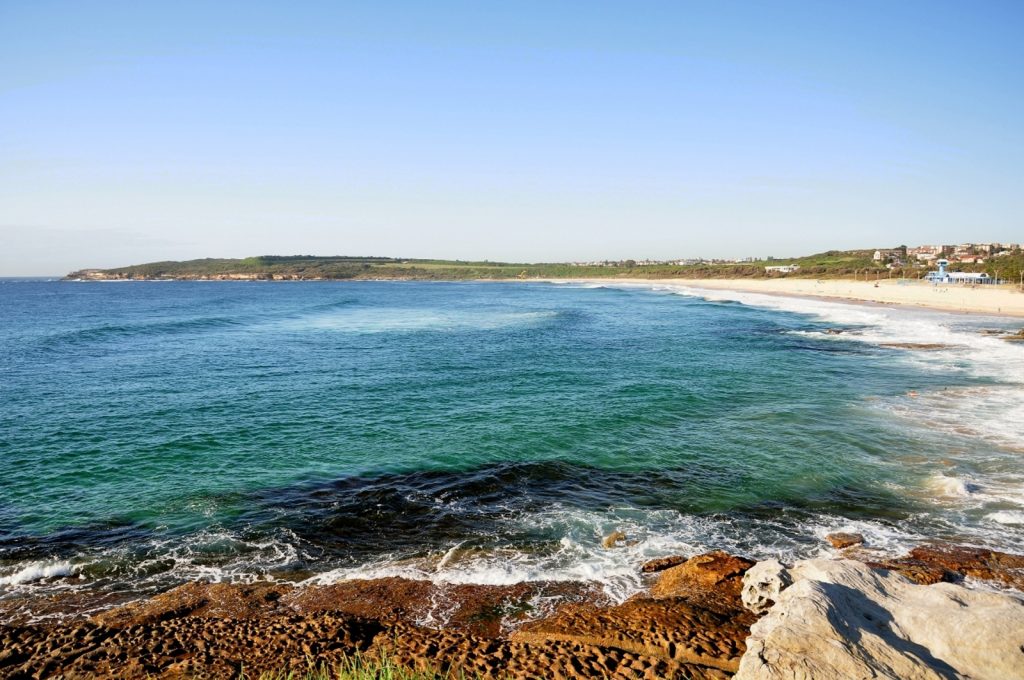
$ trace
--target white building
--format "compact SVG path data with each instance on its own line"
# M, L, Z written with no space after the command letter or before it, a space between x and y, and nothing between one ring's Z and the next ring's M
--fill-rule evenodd
M927 274L925 279L934 283L990 283L994 281L987 273L957 272L952 272L945 270L949 264L949 260L941 259L937 263L940 268L936 271L932 271Z

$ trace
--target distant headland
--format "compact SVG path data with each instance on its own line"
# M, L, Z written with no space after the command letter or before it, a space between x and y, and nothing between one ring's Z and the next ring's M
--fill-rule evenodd
M936 258L948 258L962 271L987 272L992 276L1014 283L1024 269L1024 252L1018 244L965 244L961 246L929 246L833 251L800 257L729 260L701 258L663 261L633 260L545 263L528 263L344 256L262 256L239 259L205 259L155 262L108 269L84 269L68 273L67 280L217 280L238 281L370 280L481 280L595 278L670 279L804 278L832 279L922 278Z

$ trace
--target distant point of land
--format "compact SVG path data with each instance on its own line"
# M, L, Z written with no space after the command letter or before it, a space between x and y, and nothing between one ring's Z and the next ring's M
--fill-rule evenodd
M69 273L65 278L71 280L477 280L601 278L667 279L806 278L858 278L893 277L920 278L932 265L891 254L897 250L862 250L832 251L801 257L733 260L616 261L549 263L527 263L342 256L263 256L240 259L202 259L183 261L163 261L109 269L85 269ZM1014 280L1024 268L1024 254L1018 248L1003 257L957 265L962 271L988 271L991 275Z

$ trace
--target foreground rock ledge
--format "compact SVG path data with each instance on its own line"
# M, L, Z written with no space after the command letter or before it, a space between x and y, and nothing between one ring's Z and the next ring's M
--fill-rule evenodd
M786 567L773 560L757 563L719 551L691 557L662 558L645 565L651 589L615 606L605 600L596 583L540 582L500 586L445 584L390 578L301 587L272 583L248 585L190 583L147 600L109 610L90 619L51 625L0 625L0 678L239 678L258 678L261 673L304 672L313 664L333 665L354 654L372 658L384 653L401 665L493 678L688 678L692 679L757 678L973 678L1024 679L1024 604L1008 596L966 589L953 584L919 585L943 580L986 579L1001 586L1019 585L1024 557L964 546L921 545L906 557L868 564L848 560L817 560ZM854 547L864 559L882 559L877 553Z
M969 589L949 583L919 585L894 572L876 570L853 560L806 560L789 569L772 560L757 564L744 575L744 601L757 601L756 590L764 588L762 600L775 600L767 614L753 625L735 680L761 680L807 678L897 678L903 680L947 680L951 678L1010 680L1024 677L1024 602L1006 595Z
M742 571L752 563L716 553L682 563L678 572L664 576L660 598L640 596L612 608L593 584L574 582L543 582L498 586L442 584L396 578L347 581L333 585L296 588L282 584L239 585L191 583L144 601L114 609L84 621L53 625L0 626L0 678L239 678L258 678L261 673L304 672L313 664L332 666L355 654L372 659L384 653L398 664L471 677L518 678L661 678L725 679L733 674L745 649L744 641L756 617L742 608L738 596ZM549 611L544 603L561 602Z

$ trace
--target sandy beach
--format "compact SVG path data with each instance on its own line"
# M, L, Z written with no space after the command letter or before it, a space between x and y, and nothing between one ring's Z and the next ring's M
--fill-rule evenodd
M792 278L767 279L613 279L620 283L679 285L694 288L743 291L766 294L802 296L892 305L906 305L946 311L1024 317L1024 296L1017 287L1004 286L934 285L919 281L884 279L879 281L823 280ZM580 279L579 282L608 283L610 279Z

